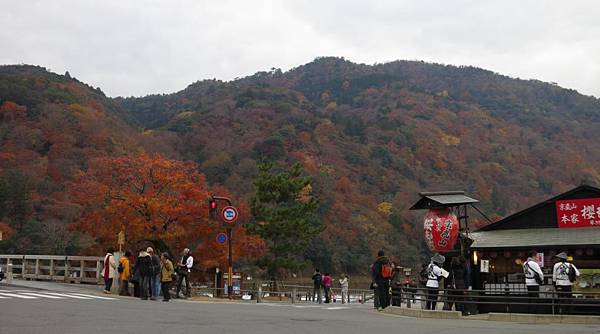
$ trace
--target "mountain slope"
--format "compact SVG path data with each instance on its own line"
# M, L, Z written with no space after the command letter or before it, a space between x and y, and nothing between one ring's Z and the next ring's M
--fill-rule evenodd
M256 172L256 161L262 158L278 160L288 164L299 160L315 179L316 189L322 200L321 216L329 226L322 236L326 251L317 242L308 257L320 263L330 263L352 271L366 263L366 257L356 260L355 254L371 253L379 247L388 248L394 255L407 254L411 261L417 261L420 235L420 214L406 211L422 190L463 189L482 201L482 207L491 217L498 217L582 182L600 184L600 149L591 143L600 131L600 101L547 83L514 79L476 68L402 61L372 66L352 63L339 58L320 58L284 73L278 70L263 72L233 82L207 81L198 82L175 94L118 100L133 118L148 128L176 133L180 141L177 149L181 157L199 162L210 181L247 194L252 192L252 178Z

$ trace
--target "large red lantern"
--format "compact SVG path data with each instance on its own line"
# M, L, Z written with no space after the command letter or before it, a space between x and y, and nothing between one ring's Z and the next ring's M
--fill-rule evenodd
M434 251L448 251L453 250L458 237L459 226L457 217L448 209L432 209L425 215L424 222L424 229L425 239L430 249Z

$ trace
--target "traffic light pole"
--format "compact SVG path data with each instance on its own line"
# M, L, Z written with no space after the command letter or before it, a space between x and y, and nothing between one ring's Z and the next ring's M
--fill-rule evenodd
M232 299L232 295L233 287L232 288L233 280L232 278L233 274L232 247L232 227L228 225L227 229L228 247L228 275L227 294L229 299ZM229 207L233 204L229 198L220 196L212 195L212 199L217 200L226 201Z
M232 300L232 292L233 288L232 285L233 281L232 279L233 273L232 252L232 228L228 226L227 230L228 240L228 298Z

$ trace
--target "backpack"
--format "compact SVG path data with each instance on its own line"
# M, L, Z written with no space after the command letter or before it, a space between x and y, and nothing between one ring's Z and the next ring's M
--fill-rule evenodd
M543 283L543 281L538 272L537 272L530 267L529 262L526 262L524 266L525 277L527 278L527 274L529 270L530 271L533 273L533 277L538 285L542 285Z
M121 263L119 263L119 265L117 269L117 270L119 273L123 273L124 269L123 264Z
M391 279L393 275L393 268L391 264L392 263L387 262L387 263L382 264L381 269L381 277L384 279Z
M577 278L576 271L573 265L571 264L569 265L568 274L568 278L571 283L575 282Z
M313 282L315 286L321 286L322 284L322 275L319 273L318 273L313 276Z
M429 274L429 266L427 266L422 269L419 274L419 282L423 285L425 285L427 283Z

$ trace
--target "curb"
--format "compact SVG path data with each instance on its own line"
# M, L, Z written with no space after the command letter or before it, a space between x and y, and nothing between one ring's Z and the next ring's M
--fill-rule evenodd
M489 317L488 320L495 321L515 322L532 324L537 323L546 323L579 324L593 324L600 325L600 316L572 315L538 315L530 314L508 313L489 313Z
M535 324L577 324L600 325L600 316L574 315L527 314L511 313L488 313L486 317L474 316L470 316L463 317L460 312L456 311L430 310L414 309L402 308L394 306L390 306L382 312L389 314L417 318L440 319L452 319L473 320L496 321Z
M425 310L413 308L403 308L395 306L389 306L382 312L398 315L418 318L441 319L461 319L461 312L457 311L431 310Z

